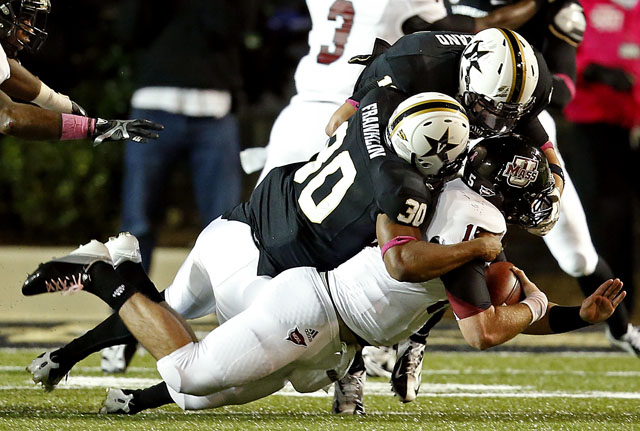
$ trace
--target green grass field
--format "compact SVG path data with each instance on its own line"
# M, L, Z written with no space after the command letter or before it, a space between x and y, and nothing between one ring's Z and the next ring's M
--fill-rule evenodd
M426 356L421 393L416 402L404 405L392 396L387 381L379 378L367 380L365 403L368 414L364 417L336 417L329 413L333 391L301 395L289 389L257 402L215 410L185 413L173 406L132 416L107 416L97 414L107 387L142 387L159 381L151 355L136 356L126 375L104 376L99 368L99 358L96 354L79 364L66 382L53 392L46 393L32 383L24 368L42 349L0 349L0 430L22 431L75 430L182 430L414 430L640 430L640 359L621 353L430 353Z

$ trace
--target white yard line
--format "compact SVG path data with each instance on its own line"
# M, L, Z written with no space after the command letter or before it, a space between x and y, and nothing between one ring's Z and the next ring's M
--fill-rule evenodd
M640 399L640 392L622 392L600 391L573 392L561 391L538 391L530 386L503 385L461 384L423 384L419 397L453 397L460 398L464 397L481 398L568 398L591 399ZM59 390L86 388L115 387L138 388L147 387L158 383L160 379L105 376L73 376L57 385ZM328 391L321 391L305 394L298 393L288 384L283 390L279 391L276 395L289 396L324 397L332 397L334 392L331 386ZM368 382L365 387L365 395L392 395L388 382ZM0 385L0 390L42 390L28 381L18 385Z
M594 371L572 370L549 370L517 369L509 368L500 370L494 369L479 369L475 368L467 369L438 369L436 370L424 368L422 374L432 376L444 375L449 376L462 375L466 376L481 375L494 375L498 374L505 375L546 375L550 376L559 375L566 376L570 375L577 376L590 376L613 377L640 377L640 371ZM73 375L81 373L102 373L100 367L90 367L83 366L79 367L74 367L71 373ZM26 368L22 366L0 366L0 372L4 371L9 372L18 371L22 371ZM154 368L136 367L129 367L127 372L154 372Z

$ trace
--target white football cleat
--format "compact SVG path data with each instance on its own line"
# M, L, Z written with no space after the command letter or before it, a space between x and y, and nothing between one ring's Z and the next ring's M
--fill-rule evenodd
M392 390L403 403L412 402L417 396L420 388L423 363L423 357L426 345L408 339L399 343L397 360L392 374L391 381Z
M126 370L137 349L138 344L135 342L133 343L116 345L104 348L101 353L101 368L103 372L111 374L120 373L124 373Z
M83 289L86 283L91 282L87 271L95 262L103 262L112 265L110 254L104 244L96 240L91 240L89 243L82 245L67 255L60 258L56 258L44 263L40 264L36 270L28 276L22 287L22 293L26 296L55 292L73 293Z
M606 331L606 335L610 342L617 347L628 352L632 354L640 357L640 329L632 324L628 324L628 328L626 333L619 338L614 338L607 326Z
M108 388L107 391L107 396L100 410L100 414L131 414L131 408L130 404L133 399L133 394L127 394L121 389Z
M25 368L30 373L35 384L40 384L47 392L52 391L55 387L67 374L62 374L58 375L57 371L60 367L59 363L52 359L50 355L56 351L50 351L43 353L33 360L30 365Z
M139 247L139 243L136 237L128 232L122 232L114 237L110 237L108 241L104 244L107 248L111 257L114 267L116 267L122 263L127 261L131 261L138 264L142 262L141 254Z
M391 347L381 346L377 347L371 346L367 346L363 348L362 355L368 377L382 377L387 379L391 379L391 372L393 369L396 359L395 350Z

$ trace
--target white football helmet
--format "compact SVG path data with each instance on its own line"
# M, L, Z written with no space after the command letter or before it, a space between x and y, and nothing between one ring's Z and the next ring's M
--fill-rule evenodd
M466 153L469 137L469 122L464 109L460 103L453 98L442 93L434 92L425 92L411 96L398 105L390 119L386 135L387 143L396 153L400 157L416 168L430 182L435 182L455 173L459 170Z
M537 85L539 74L538 62L531 46L524 38L515 32L507 29L492 28L481 31L474 36L462 53L460 63L459 90L460 100L467 110L471 125L472 137L487 137L509 132L514 128L519 118L528 112L535 102L534 92Z

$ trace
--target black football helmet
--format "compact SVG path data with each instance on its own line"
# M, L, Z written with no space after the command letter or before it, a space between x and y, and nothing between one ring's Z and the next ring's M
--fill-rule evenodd
M51 4L50 0L0 0L0 42L9 57L15 57L20 50L24 49L30 52L37 52L43 45L48 35L46 31L46 23L48 15L51 10ZM22 32L22 37L17 34L18 30Z
M463 178L467 185L497 207L503 214L507 223L516 224L526 229L535 227L549 216L552 210L552 203L548 195L555 185L546 157L540 149L529 144L524 137L512 134L498 136L481 140L469 153L463 173Z

